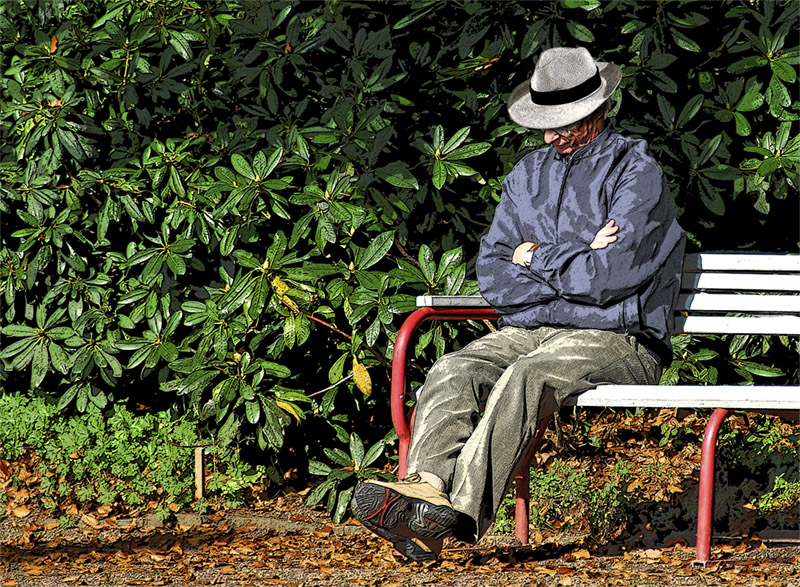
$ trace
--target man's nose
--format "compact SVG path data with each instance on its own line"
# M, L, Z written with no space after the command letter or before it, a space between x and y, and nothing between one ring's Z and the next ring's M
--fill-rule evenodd
M544 130L544 139L545 143L549 145L558 139L560 135L552 130L546 129L548 130Z

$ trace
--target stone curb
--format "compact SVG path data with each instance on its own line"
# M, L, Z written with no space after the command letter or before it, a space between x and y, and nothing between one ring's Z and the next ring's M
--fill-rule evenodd
M226 523L229 529L237 530L252 524L254 530L285 532L308 532L321 531L328 526L334 535L345 536L357 534L370 534L365 528L357 525L336 525L332 523L308 522L298 522L265 516L233 514L221 518L216 524ZM136 518L117 519L116 523L119 528L125 529L134 526L141 529L151 529L168 527L157 514L147 514ZM197 527L214 522L209 517L191 512L175 514L175 525L181 527ZM78 520L77 529L88 529L93 527L82 520ZM49 518L42 521L42 525L59 524L59 519ZM102 525L102 519L97 530L111 529L111 527ZM5 525L4 520L0 519L0 525Z

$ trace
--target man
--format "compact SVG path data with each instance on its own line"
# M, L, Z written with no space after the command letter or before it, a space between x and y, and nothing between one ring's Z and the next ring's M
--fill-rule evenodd
M359 520L413 561L435 560L447 535L474 542L488 529L517 469L532 444L541 421L555 411L567 397L602 384L658 384L661 367L671 360L670 338L685 238L675 218L667 183L644 141L622 137L605 121L610 96L621 80L621 70L613 64L596 62L585 48L555 48L542 52L531 79L513 90L507 106L512 120L526 127L543 130L547 146L524 157L508 174L490 231L483 237L476 269L482 295L500 316L501 328L442 358L432 367L419 398L408 460L409 477L396 483L368 481L357 486L351 507Z

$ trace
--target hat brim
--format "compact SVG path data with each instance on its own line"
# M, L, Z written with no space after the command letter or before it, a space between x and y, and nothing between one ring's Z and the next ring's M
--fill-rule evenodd
M622 77L622 70L614 64L597 62L602 85L594 92L581 100L565 104L555 105L540 105L533 103L530 94L530 78L512 90L507 106L510 118L519 125L534 129L551 129L567 126L589 115L606 101L618 86Z

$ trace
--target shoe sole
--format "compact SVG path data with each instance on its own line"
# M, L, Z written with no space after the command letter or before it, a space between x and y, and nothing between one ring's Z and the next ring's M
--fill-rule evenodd
M436 554L420 546L410 539L395 533L390 530L365 522L361 522L371 531L382 538L392 543L396 550L413 561L420 563L425 563L437 560Z
M432 504L424 500L406 496L390 488L366 482L357 486L351 505L352 510L358 520L366 527L379 536L392 542L400 553L418 562L425 562L436 560L436 555L418 545L409 535L435 539L441 539L452 534L457 520L457 514L453 509L446 506Z

